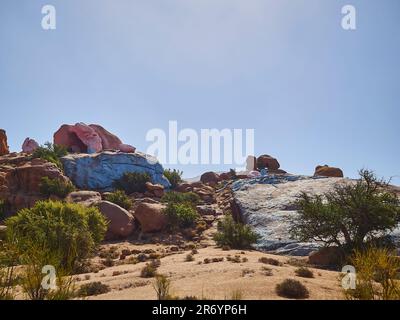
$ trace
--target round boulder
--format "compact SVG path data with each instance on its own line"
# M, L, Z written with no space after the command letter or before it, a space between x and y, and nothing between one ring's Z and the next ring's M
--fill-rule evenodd
M317 166L315 169L314 177L315 176L333 177L337 177L340 178L344 177L343 171L340 168L330 167L327 165L323 165L325 166Z
M257 165L258 169L261 169L268 168L268 170L270 170L274 171L279 169L280 167L280 165L278 161L274 158L269 155L262 155L257 158Z
M121 238L125 238L132 234L134 230L134 218L131 213L117 205L113 203L106 201L101 201L98 206L100 211L106 218L109 222L106 237L108 240Z
M145 203L143 202L138 205L133 213L134 216L141 226L141 230L145 233L149 233L162 231L167 225L167 218L162 211L165 209L165 206L159 203Z

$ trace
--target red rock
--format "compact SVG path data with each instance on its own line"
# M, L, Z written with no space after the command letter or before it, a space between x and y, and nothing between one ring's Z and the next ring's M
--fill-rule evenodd
M118 148L121 152L128 153L135 153L136 149L136 148L130 145L124 144L120 144Z
M94 129L87 125L83 123L78 123L73 127L71 128L72 132L74 132L79 139L87 146L87 152L90 153L95 153L99 152L103 150L102 143L102 141L100 137Z
M326 165L322 166L317 166L315 169L314 177L315 176L334 177L344 177L343 172L340 168L330 167Z
M7 138L6 131L2 129L0 129L0 156L1 156L5 155L9 153L9 148L7 142Z
M203 183L216 183L220 181L221 179L219 175L217 173L213 172L207 172L202 175L201 176L200 181Z
M98 134L101 139L102 146L103 150L109 149L114 150L119 150L120 146L122 142L117 136L111 133L102 127L102 126L94 124L90 124L89 127L90 127Z
M86 153L87 151L87 147L78 137L72 129L75 126L69 125L62 125L58 131L54 134L54 144L64 146L71 152L82 153Z
M34 139L30 139L29 137L25 139L22 146L22 152L31 154L32 153L39 147L39 145Z
M132 234L134 230L134 218L131 213L115 204L107 201L101 201L98 206L100 211L106 218L109 222L106 237L107 240L122 238L125 238Z
M280 167L278 160L268 155L261 155L261 156L257 158L257 165L258 169L268 168L270 170L278 170Z
M153 203L140 203L136 208L133 214L139 223L141 227L142 232L147 233L162 231L166 227L167 223L167 218L164 214L163 211L165 207L164 205L157 203L151 204Z

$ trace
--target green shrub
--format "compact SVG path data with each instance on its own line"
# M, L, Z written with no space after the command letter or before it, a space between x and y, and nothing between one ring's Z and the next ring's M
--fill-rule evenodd
M350 300L400 300L400 285L399 280L400 260L395 251L391 251L385 248L379 248L371 247L362 251L356 250L349 261L354 267L356 271L356 284L355 289L351 289L345 290L345 297Z
M197 211L190 205L186 203L169 203L164 210L165 215L167 216L168 222L169 227L174 230L181 228L188 228L193 226L198 217Z
M146 264L146 265L141 271L140 277L141 276L143 278L150 278L155 277L157 273L157 269L154 265L150 264Z
M260 259L259 257L259 262L266 264L277 266L282 266L282 264L279 260L272 258L265 257L261 257Z
M146 182L150 182L151 178L149 174L145 172L127 172L123 174L121 178L115 181L114 184L115 189L125 191L126 194L131 194L135 192L139 192L144 193L146 190Z
M47 161L51 162L58 166L60 169L64 169L61 161L60 158L68 154L68 153L67 149L63 146L58 145L48 142L43 146L41 146L34 151L32 155L33 158L40 158Z
M311 196L304 193L300 195L297 203L299 214L292 222L291 232L292 236L300 241L320 241L327 245L335 244L345 252L350 252L355 249L364 247L366 243L386 234L397 226L400 221L400 202L395 193L388 191L386 181L378 180L372 172L365 170L360 170L360 178L356 183L338 184L333 191L320 195Z
M185 260L187 262L191 262L195 260L193 254L187 254Z
M182 176L183 172L175 169L171 170L172 169L167 169L165 170L164 171L164 176L168 179L171 184L172 189L175 189L182 181Z
M127 210L129 210L132 208L133 204L133 203L132 199L127 196L125 192L121 190L118 190L114 192L109 194L105 197L105 201L106 200L113 203L118 205L123 208Z
M82 261L90 255L103 238L107 228L106 220L97 208L87 208L77 204L69 204L60 202L46 201L39 201L31 209L23 209L16 215L6 220L8 240L16 245L19 251L28 251L30 244L35 243L42 248L51 252L59 252L63 254L62 261L62 265L65 267Z
M296 280L290 279L286 279L281 283L277 285L275 289L277 294L282 297L294 299L304 299L309 297L309 292L307 288L300 282Z
M159 300L166 300L170 299L170 281L166 276L162 275L157 275L154 284L153 282L153 287L156 292L158 301Z
M74 185L70 182L65 182L61 180L57 179L51 179L48 177L42 177L40 184L40 192L47 197L53 196L53 195L57 196L62 199L66 197L69 193L75 190L75 189Z
M82 285L78 291L78 296L83 297L89 296L93 296L107 293L111 290L109 286L104 284L100 282L94 282Z
M306 267L300 267L295 270L295 274L300 277L307 278L313 278L314 276L313 272L308 268Z
M183 193L171 191L172 192L168 192L162 197L161 201L165 203L181 204L186 203L187 203L194 207L200 202L200 198L196 193L192 192Z
M257 242L259 236L251 230L251 228L247 225L235 222L230 214L225 216L223 221L219 221L218 226L218 232L215 234L214 239L219 246L228 246L235 249L243 249L250 248L252 244Z

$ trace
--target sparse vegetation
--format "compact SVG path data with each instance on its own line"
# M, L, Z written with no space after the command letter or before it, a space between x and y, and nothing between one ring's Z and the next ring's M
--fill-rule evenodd
M162 197L161 201L165 203L174 204L189 204L194 207L199 203L200 199L200 198L196 193L192 192L181 193L172 191L167 193Z
M297 203L299 210L299 216L294 219L291 230L291 235L301 241L309 241L313 240L322 242L327 245L335 244L345 252L349 253L354 249L362 249L369 242L376 240L377 235L381 236L395 228L400 221L400 202L396 195L387 189L388 183L383 180L379 180L371 171L361 170L359 180L355 183L350 183L343 185L337 185L333 191L322 195L310 196L305 193L301 194Z
M47 197L53 196L53 195L63 199L71 192L75 190L74 186L71 182L67 181L63 181L59 179L51 179L48 177L42 177L39 188L40 188L41 195L42 194Z
M307 278L314 278L314 274L313 273L309 268L305 267L301 267L295 270L295 274L300 277Z
M256 242L259 238L257 234L253 232L249 226L234 221L231 215L226 215L223 221L218 222L218 232L215 234L214 239L218 245L223 246L228 246L231 248L239 249L243 249L250 248L252 244Z
M199 216L196 210L190 205L186 203L169 203L165 209L164 212L167 217L168 221L169 228L172 230L176 230L180 228L187 228L192 227Z
M141 270L141 272L140 276L143 278L150 278L155 277L157 273L157 269L154 265L147 263L145 267Z
M277 285L275 289L277 294L282 297L294 299L305 299L309 297L309 292L307 288L300 282L296 280L290 279L286 279L281 283Z
M96 247L103 238L107 228L105 220L102 214L95 208L87 208L77 204L69 204L60 202L46 201L38 201L33 208L20 210L17 215L6 220L7 230L7 238L9 242L16 246L19 252L29 252L33 243L43 250L55 253L62 253L62 267L72 266L82 261L91 255Z
M53 163L62 170L64 168L60 159L64 156L68 154L68 153L67 149L63 146L58 145L50 143L51 142L46 142L44 146L40 146L40 147L36 149L32 155L33 158L40 158L49 162Z
M237 289L233 290L231 294L231 299L229 300L243 300L243 290L241 289Z
M355 289L351 289L345 290L345 295L347 299L352 300L400 300L400 283L399 279L400 259L396 256L396 252L392 252L388 249L384 248L379 248L371 247L363 251L356 250L351 259L351 263L355 268L356 272L356 278Z
M195 260L193 254L189 254L187 255L186 256L185 261L187 262L191 262Z
M129 210L132 208L133 204L133 203L132 199L128 196L127 196L125 192L121 190L117 190L113 192L107 195L106 194L105 200L113 203L127 210Z
M265 257L261 257L260 259L259 257L259 262L266 264L272 265L275 266L282 266L282 263L278 260L273 258Z
M156 292L158 301L159 300L166 300L170 299L170 281L166 276L162 275L157 275L153 284L153 287Z
M168 179L171 184L172 189L174 189L182 182L182 178L183 172L175 169L171 170L172 169L167 169L165 170L164 171L164 176Z
M86 284L82 285L78 291L78 296L83 297L89 296L93 296L107 293L111 290L109 286L100 282L93 282Z
M272 276L273 274L272 269L268 267L264 266L261 269L264 275L267 276Z
M144 193L146 190L146 182L151 182L151 178L149 174L145 172L127 172L122 175L122 177L114 182L114 188L118 190L122 190L127 194L131 194L137 192Z

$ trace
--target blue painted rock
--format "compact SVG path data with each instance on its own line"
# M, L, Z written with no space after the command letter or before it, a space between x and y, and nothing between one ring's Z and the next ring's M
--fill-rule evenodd
M170 188L170 183L163 175L163 167L155 158L139 152L133 153L127 153L104 151L104 152L92 154L69 154L61 159L63 164L65 173L79 189L102 191L112 191L115 180L120 179L125 172L134 172L147 173L151 176L152 183L161 185L166 188Z

